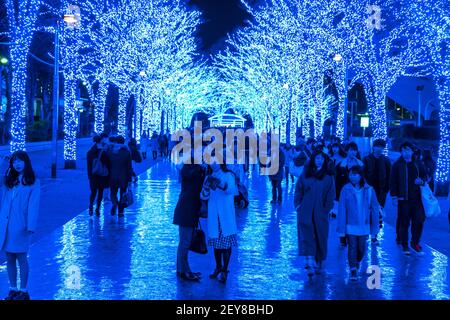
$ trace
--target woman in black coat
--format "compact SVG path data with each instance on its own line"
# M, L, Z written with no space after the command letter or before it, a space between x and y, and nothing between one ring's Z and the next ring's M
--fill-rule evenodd
M95 143L87 153L87 169L89 182L91 191L90 198L89 213L91 217L93 214L93 207L95 199L97 198L97 204L95 212L98 217L100 214L100 207L103 197L104 188L105 189L109 187L109 169L108 158L102 142L101 137L97 135L93 139L94 143ZM93 163L99 161L96 167ZM100 170L99 166L104 168Z
M201 205L200 195L205 176L204 173L204 169L199 164L184 164L180 172L181 178L181 192L175 209L173 223L174 224L179 226L179 244L177 254L177 275L181 277L182 279L192 281L199 281L200 277L200 273L193 273L190 268L188 260L188 254L193 232L199 221L199 216Z

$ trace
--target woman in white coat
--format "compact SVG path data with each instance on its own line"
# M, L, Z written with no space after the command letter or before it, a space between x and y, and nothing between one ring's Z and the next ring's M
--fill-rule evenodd
M10 285L10 291L7 300L30 300L27 290L27 286L29 270L27 254L29 249L31 234L35 233L38 215L40 194L40 182L35 176L30 159L26 152L22 151L18 151L12 154L7 172L1 185L0 220L0 249L6 253L7 261L7 268ZM17 287L17 262L19 263L20 269L20 291Z
M237 228L234 201L234 196L238 194L235 175L227 168L226 164L219 165L217 164L211 164L212 175L206 178L204 188L210 191L208 206L208 231L209 245L214 248L214 253L216 264L216 268L209 278L218 278L220 282L225 283L228 275L228 267L230 260L232 251L232 247L237 245Z

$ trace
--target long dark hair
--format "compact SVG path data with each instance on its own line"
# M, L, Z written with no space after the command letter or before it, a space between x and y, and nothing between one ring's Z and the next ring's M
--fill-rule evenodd
M329 175L329 159L327 155L322 151L317 151L312 154L312 155L307 165L306 164L305 177L307 178L314 177L320 180L322 180L328 173ZM315 162L315 160L317 156L321 156L324 158L324 162L321 169L318 172Z
M349 171L349 174L351 174L351 173L360 175L360 178L359 185L361 188L364 187L365 183L365 181L363 169L361 166L357 165L352 167L351 167Z
M10 164L8 169L5 175L5 185L10 189L11 189L21 183L24 185L32 185L35 183L36 179L35 173L32 167L31 161L28 155L25 151L17 151L12 154L10 160ZM22 160L25 164L23 174L22 181L19 181L19 174L14 168L13 164L16 159Z

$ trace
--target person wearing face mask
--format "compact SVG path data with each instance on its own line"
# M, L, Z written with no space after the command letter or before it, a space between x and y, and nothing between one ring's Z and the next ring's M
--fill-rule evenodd
M327 256L327 249L329 225L328 215L333 206L333 202L335 198L335 191L334 180L328 169L328 158L321 150L313 153L304 171L298 180L296 184L294 203L297 213L298 236L299 252L300 256L304 256L306 260L306 268L309 276L313 276L314 272L317 274L321 274L322 265Z
M208 226L208 244L214 248L214 254L216 265L214 272L210 276L211 279L217 279L222 283L226 283L228 275L228 268L232 252L232 247L237 245L237 228L234 201L234 196L238 194L235 175L227 168L226 164L221 164L213 163L211 166L212 174L205 180L204 189L209 189L208 212L207 222Z
M398 245L402 244L404 255L410 255L410 251L408 242L409 236L409 226L411 223L411 231L412 237L410 245L413 252L419 255L423 255L423 251L420 242L421 237L423 230L423 226L425 219L425 214L422 202L420 187L424 185L426 181L426 170L420 161L417 162L413 160L413 154L414 146L409 142L405 142L400 146L401 156L392 166L390 181L390 192L394 206L397 207L397 217L396 230L397 236L396 240Z
M0 220L0 249L6 253L7 263L7 268L10 285L9 295L5 300L29 300L30 298L27 287L29 272L28 260L27 256L29 249L31 235L35 232L37 223L40 198L40 181L36 177L32 167L30 159L27 153L23 151L16 151L11 156L8 169L1 185ZM17 261L20 268L20 291L17 287Z
M379 210L379 206L374 189L369 185L365 181L362 168L359 166L354 166L350 169L349 176L349 183L345 185L341 191L338 213L338 223L337 232L342 236L347 237L348 247L348 259L351 273L350 280L355 281L357 280L360 264L364 257L366 252L367 240L369 235L376 236L379 230L378 216Z
M364 166L364 177L367 183L374 188L378 202L381 206L381 208L384 208L386 200L386 197L389 192L389 185L391 166L390 160L383 154L383 152L386 146L386 142L381 139L376 139L373 144L373 151L370 155L366 156L363 160ZM377 238L376 236L372 238L372 242L377 244ZM380 228L382 224L382 218L380 214Z
M342 188L349 182L348 175L349 177L349 170L354 166L359 166L363 167L363 162L357 158L358 154L358 147L356 143L352 142L347 144L346 149L347 156L336 166L336 177L335 175L336 183L336 200L339 201ZM343 248L347 245L345 237L340 237L340 243Z

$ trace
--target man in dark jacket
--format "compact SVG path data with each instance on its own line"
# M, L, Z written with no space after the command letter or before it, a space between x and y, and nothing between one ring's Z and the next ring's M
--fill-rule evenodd
M390 191L394 206L398 206L398 212L396 229L397 233L397 243L402 245L404 254L409 256L410 252L408 244L409 232L409 226L411 221L411 233L412 235L411 248L416 254L420 255L424 254L420 245L420 240L423 229L423 224L425 220L425 215L421 198L421 191L420 187L423 186L426 180L426 172L422 163L413 161L413 151L414 147L410 142L405 142L400 146L401 156L392 166L390 181Z
M386 197L389 192L390 174L391 169L391 165L390 161L383 153L386 146L386 142L381 139L376 139L373 144L373 151L370 155L366 156L363 160L364 166L364 176L368 184L374 188L377 198L379 204L380 204L383 209L386 201ZM380 214L380 228L382 223L382 218ZM376 243L376 237L371 240Z
M190 281L199 281L200 277L200 273L193 273L190 268L188 261L188 254L193 232L199 221L199 216L201 205L200 195L204 179L204 169L199 164L184 164L180 172L181 178L181 192L175 209L173 223L174 224L179 226L179 243L177 253L177 275L181 277L182 279Z
M111 198L113 205L111 209L111 215L115 215L118 207L119 211L119 217L124 217L124 212L123 197L127 191L128 185L131 181L132 171L132 163L130 151L128 149L124 144L126 140L121 136L116 137L114 146L108 153L110 168L110 178ZM117 193L120 189L120 201L117 197Z

